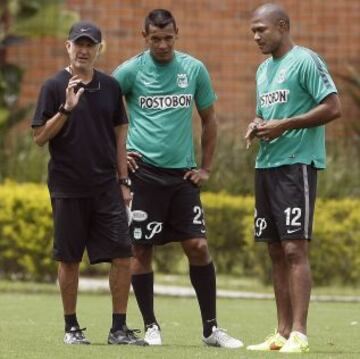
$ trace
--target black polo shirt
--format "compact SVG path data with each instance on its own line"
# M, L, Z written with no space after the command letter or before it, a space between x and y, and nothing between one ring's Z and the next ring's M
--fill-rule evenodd
M116 180L116 159L117 155L116 146L116 139L114 127L128 122L122 98L121 90L116 80L112 77L95 70L92 81L85 86L85 91L63 127L57 135L49 141L49 151L51 156L48 167L49 174L48 179L49 190L52 197L87 197L96 195ZM60 105L65 103L65 93L71 74L64 69L45 82L41 90L32 124L32 127L42 126L57 113Z

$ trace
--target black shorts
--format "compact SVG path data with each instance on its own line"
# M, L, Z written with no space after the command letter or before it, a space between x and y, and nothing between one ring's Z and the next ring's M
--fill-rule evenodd
M129 235L129 231L123 197L119 187L117 183L101 194L95 197L83 198L51 198L54 223L54 236L53 259L65 262L81 262L86 247L89 258L91 264L102 262L111 262L112 259L119 258L126 258L131 257L131 243Z
M294 164L268 169L256 169L255 176L255 214L254 218L255 240L271 242L275 241L291 239L311 239L317 179L317 169L309 165L299 164Z
M206 238L206 233L204 215L202 205L200 199L200 188L187 180L182 179L187 170L177 169L165 169L152 166L139 161L139 168L136 172L131 174L132 184L134 195L132 206L132 223L130 227L130 232L131 238L134 244L160 245L171 242L175 242L193 238Z

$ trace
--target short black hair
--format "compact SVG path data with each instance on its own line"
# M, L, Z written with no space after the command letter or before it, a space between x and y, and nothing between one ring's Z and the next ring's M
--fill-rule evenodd
M259 15L259 14L268 16L274 24L278 23L280 21L284 21L285 25L286 25L288 30L290 30L290 19L288 15L283 7L277 4L269 3L267 3L257 8L254 13L255 14Z
M154 9L149 13L145 19L145 25L144 23L145 32L148 33L150 25L152 25L159 28L163 28L172 23L174 27L175 30L176 28L176 23L175 19L171 13L171 12L165 9Z

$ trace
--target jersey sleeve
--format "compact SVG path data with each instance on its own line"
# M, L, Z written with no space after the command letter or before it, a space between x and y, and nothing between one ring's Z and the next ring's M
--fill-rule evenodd
M212 86L210 76L205 66L200 62L199 72L197 78L195 96L195 102L198 110L202 110L207 108L211 106L215 101L217 97Z
M134 64L133 61L129 60L120 65L116 68L112 74L112 75L117 81L121 88L123 95L127 95L130 92L134 82L136 74L136 69Z
M41 88L40 92L31 126L36 127L43 126L47 121L49 119L55 115L60 105L57 100L55 94L54 83L48 79Z
M329 73L326 65L324 61L315 53L311 52L304 59L301 66L300 77L300 83L303 88L309 93L318 104L331 93L337 93L337 89Z
M262 118L263 118L262 112L261 110L259 94L257 86L256 87L256 116Z
M116 106L116 110L114 114L114 126L116 126L123 125L128 123L128 120L126 111L123 99L122 92L118 84L117 83L118 89L118 97L117 95L118 101L118 105Z
M262 118L263 118L263 115L261 109L260 102L259 89L258 82L260 74L264 66L264 63L260 65L256 73L256 116Z

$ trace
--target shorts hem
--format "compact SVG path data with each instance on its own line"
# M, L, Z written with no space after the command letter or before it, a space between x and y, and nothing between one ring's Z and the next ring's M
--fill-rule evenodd
M82 258L80 259L70 259L58 256L53 256L52 259L58 262L71 263L80 263L82 262Z
M124 259L133 257L134 256L130 253L131 254L116 255L116 256L100 258L96 259L89 260L91 265L93 265L101 263L110 263L115 259Z
M262 238L254 237L255 242L264 243L269 243L278 242L281 240L277 238L277 239L266 237L267 238Z
M304 235L300 236L292 235L283 235L285 236L281 236L280 239L281 241L288 240L306 240L310 241L312 239L309 237L305 237Z
M192 239L199 238L203 238L207 240L207 238L205 234L200 234L196 233L198 234L188 234L181 236L177 238L172 238L171 240L167 241L156 242L152 241L149 242L148 240L144 241L138 240L133 240L132 238L132 244L135 245L154 246L160 246L165 245L171 243L176 243L181 242Z
M176 241L180 242L192 239L198 238L202 238L207 239L206 235L204 234L193 234L191 235L187 235L175 240Z

